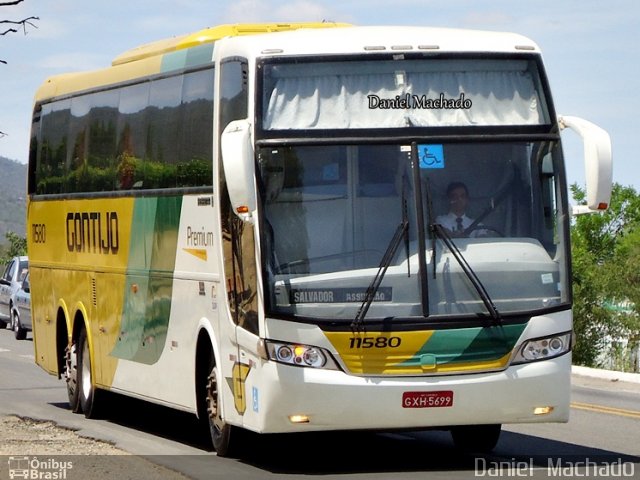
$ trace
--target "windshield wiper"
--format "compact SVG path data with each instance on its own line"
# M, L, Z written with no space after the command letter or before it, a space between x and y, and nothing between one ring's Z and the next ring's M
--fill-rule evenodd
M367 288L364 299L351 325L352 330L357 331L359 330L368 311L373 301L386 272L391 263L395 254L399 247L404 236L407 235L409 223L405 217L398 226L395 233L388 246L379 265L377 273Z
M376 274L367 288L364 299L351 325L353 331L359 331L366 315L373 301L386 272L392 261L400 245L403 238L405 239L405 246L407 258L407 275L411 275L410 269L409 252L409 225L404 177L403 176L401 204L402 212L402 221L398 226L381 260Z
M441 239L452 253L454 257L459 264L465 274L468 278L484 304L491 317L495 322L502 323L502 318L500 314L482 283L452 239L441 224L433 223L430 226L431 231ZM435 257L433 261L435 264Z

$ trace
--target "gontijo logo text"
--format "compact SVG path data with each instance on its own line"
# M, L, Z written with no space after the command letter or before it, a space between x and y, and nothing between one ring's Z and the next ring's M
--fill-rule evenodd
M68 212L66 218L66 231L67 247L69 252L87 253L108 254L117 255L119 247L119 232L118 217L117 212Z

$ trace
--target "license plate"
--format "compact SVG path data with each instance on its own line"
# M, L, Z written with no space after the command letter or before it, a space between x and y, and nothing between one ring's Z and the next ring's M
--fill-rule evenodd
M428 392L403 392L402 403L403 408L425 408L448 407L453 407L453 391L432 391Z

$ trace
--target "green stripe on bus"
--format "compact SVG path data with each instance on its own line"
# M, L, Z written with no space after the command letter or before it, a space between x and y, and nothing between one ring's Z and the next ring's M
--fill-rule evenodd
M190 68L208 64L212 62L213 54L213 43L209 43L190 48L167 53L162 57L161 68L161 73L164 73L176 70L180 70L186 68Z
M424 355L433 356L438 365L499 360L512 350L526 327L526 324L502 325L472 328L437 330L413 357L400 364L406 366L420 366Z
M152 364L158 361L164 348L170 316L175 262L182 197L136 198L132 219L130 256L125 286L123 312L118 340L111 354L116 357L147 364Z

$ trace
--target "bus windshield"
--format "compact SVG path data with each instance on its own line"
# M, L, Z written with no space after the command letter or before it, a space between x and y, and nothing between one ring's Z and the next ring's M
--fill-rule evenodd
M406 59L402 53L391 58L372 60L298 61L294 63L268 63L263 66L262 127L265 131L288 130L347 129L464 126L533 125L549 124L550 120L537 63L534 59L484 58L452 58L448 59L424 58Z
M410 144L366 144L271 146L258 149L259 181L263 208L262 225L262 256L268 315L352 321L365 299L365 293L383 263L389 264L372 300L366 318L487 315L486 305L451 248L435 230L435 224L444 229L458 252L469 265L501 315L557 307L568 302L566 233L562 227L563 205L560 175L562 160L557 142L528 141L421 143L417 141ZM391 260L382 258L403 224L408 224Z

